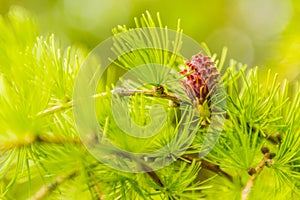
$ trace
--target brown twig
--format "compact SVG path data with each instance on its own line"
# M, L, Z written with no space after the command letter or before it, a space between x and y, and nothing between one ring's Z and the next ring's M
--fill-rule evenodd
M106 197L102 194L101 195L100 189L98 185L94 179L95 178L91 178L95 175L90 171L88 171L87 174L91 180L89 183L89 186L92 186L94 191L96 195L97 200L102 200Z
M137 94L142 94L146 96L161 98L171 100L175 104L179 105L181 101L179 97L173 94L168 94L163 91L162 93L159 93L156 89L152 90L131 90L121 89L118 89L114 90L110 90L111 94L117 94L121 96L131 96ZM39 112L37 115L37 117L45 116L46 115L60 111L72 107L74 104L73 100L70 101L64 104L58 105L51 107ZM108 92L101 92L103 93L96 94L91 97L96 98L106 96L108 95Z
M164 184L162 182L159 177L154 170L153 170L147 165L143 162L140 163L142 167L151 178L156 184L163 188L164 186Z
M282 141L281 142L282 139L280 134L278 133L277 132L275 136L266 134L267 133L264 133L269 141L274 144L276 145L281 143Z
M180 102L180 98L177 96L172 94L168 94L163 90L159 90L156 88L153 89L155 90L128 90L120 88L119 89L113 90L111 90L112 95L113 94L117 94L121 96L132 96L136 94L142 94L146 96L155 97L172 100L175 103L179 104ZM106 96L107 94L107 92L105 92L103 93L97 94L93 96L93 98L97 98L99 97Z
M274 136L264 131L262 131L264 132L259 135L262 135L264 137L273 144L276 145L281 144L282 140L280 133L277 132ZM250 127L249 123L246 123L247 128L253 132L257 132L257 128L253 127ZM240 125L241 123L241 122L239 118L237 118L237 121ZM226 119L230 119L230 116L228 115L226 115Z
M73 144L80 145L82 144L80 140L78 139L69 139L56 137L52 137L34 136L28 136L26 137L25 137L21 140L15 140L7 142L2 142L0 145L0 151L7 151L16 148L24 147L25 146L29 146L35 144Z
M181 158L184 159L188 160L192 162L192 161L201 162L201 166L205 169L206 169L220 175L225 177L229 180L232 181L233 179L231 175L224 171L217 165L211 163L205 160L201 160L188 155L182 155Z
M30 200L39 200L43 199L47 196L51 194L57 187L65 182L74 178L80 174L80 169L77 169L73 170L65 175L58 176L55 180L48 184L44 186L39 190L36 192L37 193L28 199ZM91 168L96 167L99 163L97 162L90 165L88 166ZM102 200L104 198L100 199Z
M251 175L251 176L245 187L242 192L242 200L247 200L250 194L250 192L254 184L255 179L256 179L266 165L273 164L273 160L272 159L275 155L274 153L270 153L268 149L266 148L262 148L262 152L264 153L263 159L260 162L254 170L254 168L250 168L248 171L249 175Z
M36 142L39 143L43 143L60 144L72 144L81 145L82 143L80 139L79 138L77 139L70 139L55 137L49 137L41 136L37 136L36 138Z
M163 188L164 186L164 185L155 171L143 160L137 157L136 157L124 152L118 154L119 156L123 156L125 158L133 160L139 165L144 172L148 174L151 179L159 186Z
M79 170L74 170L69 173L70 174L60 176L55 179L54 181L43 187L33 196L30 198L28 199L33 200L38 200L43 199L51 193L60 185L66 181L71 179L77 176L79 172Z
M278 133L277 132L275 136L274 136L270 134L268 134L268 133L264 131L262 135L269 141L273 144L275 145L280 144L282 139L281 140L281 135ZM258 130L254 127L252 127L252 132L256 132ZM247 127L250 128L250 127L247 123Z
M73 102L72 100L68 102L67 103L58 105L51 107L48 108L44 110L39 112L38 114L37 112L37 117L39 117L49 114L57 112L63 110L67 108L69 108L73 106Z

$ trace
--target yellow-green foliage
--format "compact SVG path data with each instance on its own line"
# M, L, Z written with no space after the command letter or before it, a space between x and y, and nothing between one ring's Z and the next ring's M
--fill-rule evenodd
M279 82L277 76L269 72L264 80L259 79L259 68L250 69L232 60L228 66L223 66L226 54L224 49L223 55L218 59L216 55L211 55L222 75L222 78L226 92L227 107L225 124L221 135L216 145L203 162L196 159L192 161L187 157L173 158L175 162L154 172L142 173L127 173L114 170L99 162L89 154L80 141L73 117L72 108L72 96L75 79L86 54L85 50L73 46L64 48L54 36L39 36L35 21L32 16L20 7L12 7L8 14L0 17L0 196L3 199L85 199L240 199L242 192L250 178L246 171L258 165L264 156L261 152L261 147L267 146L271 152L276 154L257 176L251 189L249 199L300 199L300 90L296 83L291 85L287 82ZM107 92L107 95L99 95L96 100L98 119L107 137L120 147L133 151L149 151L166 145L181 123L179 111L169 105L167 101L157 94L150 97L140 94L131 98L130 102L131 116L138 125L145 125L150 123L148 112L150 107L158 103L163 105L169 117L159 135L155 137L151 141L134 139L123 133L114 122L110 111L111 85L102 86L99 92ZM126 70L136 63L145 62L143 55L150 60L171 63L177 71L182 61L175 58L172 54L161 51L133 51L131 54L120 58L116 64ZM187 124L176 145L180 147L187 143L191 132L198 132L195 140L185 154L191 157L199 152L199 142L203 140L206 129L199 124L199 130L188 130L191 123ZM162 26L160 19L155 22L147 12L136 26ZM127 31L126 27L119 27L118 31ZM173 46L180 49L180 40ZM119 98L117 102L122 106L123 101ZM178 28L178 34L182 31ZM211 168L207 163L215 167Z

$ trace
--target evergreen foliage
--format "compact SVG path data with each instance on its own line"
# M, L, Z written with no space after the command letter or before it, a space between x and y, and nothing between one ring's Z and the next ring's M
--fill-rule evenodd
M165 157L160 159L170 159L174 162L164 168L153 171L145 163L143 166L149 168L146 173L127 173L112 169L92 157L81 142L76 128L72 111L73 104L72 95L76 77L83 61L87 54L86 50L75 46L63 47L54 36L39 36L36 24L33 17L20 7L12 7L8 14L0 18L0 197L4 199L163 199L300 199L300 89L297 83L291 84L287 81L280 82L275 74L270 71L263 79L259 74L259 68L251 69L231 59L229 65L225 67L226 47L219 59L216 54L210 55L220 73L226 92L226 119L221 135L212 151L204 159L198 159L196 155L200 150L209 122L208 116L200 116L196 130L189 129L195 123L191 115L177 108L176 103L170 106L170 102L177 100L170 95L179 88L165 87L166 93L159 91L159 84L146 85L139 89L147 92L132 92L130 102L130 117L136 124L145 125L151 123L149 111L155 104L160 104L168 115L166 122L158 134L150 138L144 139L130 137L119 128L111 113L111 103L112 99L122 108L127 107L122 97L122 92L113 99L116 89L114 84L119 80L101 80L97 89L100 95L95 95L96 111L99 122L104 131L106 137L119 147L134 152L146 152L160 149L170 142L182 124L184 118L189 120L184 127L183 133L170 148L179 149L187 144L191 145L181 157ZM178 39L172 44L168 44L166 40L160 45L173 45L174 53L151 49L134 51L119 58L114 64L122 68L124 73L135 66L150 62L167 64L179 73L182 69L184 61L175 54L180 51L182 31L178 25ZM164 27L159 17L154 21L148 13L136 21L136 27ZM165 33L154 32L148 36L154 42L160 34L165 39ZM113 30L114 34L130 30L122 25ZM135 89L135 83L121 80L121 84ZM120 39L116 44L116 51L124 45ZM114 74L114 70L107 70L107 76ZM205 109L212 105L207 100Z

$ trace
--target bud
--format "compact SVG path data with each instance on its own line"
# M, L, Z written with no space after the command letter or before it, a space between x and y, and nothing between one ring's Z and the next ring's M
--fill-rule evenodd
M262 147L261 150L262 153L265 154L270 152L268 147Z

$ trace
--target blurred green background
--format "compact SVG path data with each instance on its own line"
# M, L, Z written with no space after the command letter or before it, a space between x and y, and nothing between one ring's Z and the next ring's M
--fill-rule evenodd
M219 54L224 46L229 47L229 57L253 67L257 65L263 69L270 68L279 73L279 78L286 78L290 80L300 80L300 0L294 0L197 0L172 1L170 0L0 0L0 11L2 14L6 13L11 5L20 5L28 10L36 16L40 29L40 34L54 33L62 42L67 44L74 43L91 49L97 45L97 44L111 35L111 29L117 25L121 25L126 24L128 27L133 26L135 16L139 16L147 10L152 14L160 12L161 17L164 24L168 25L168 28L175 29L177 24L177 19L181 18L181 26L185 34L193 38L199 42L206 42L211 51Z

